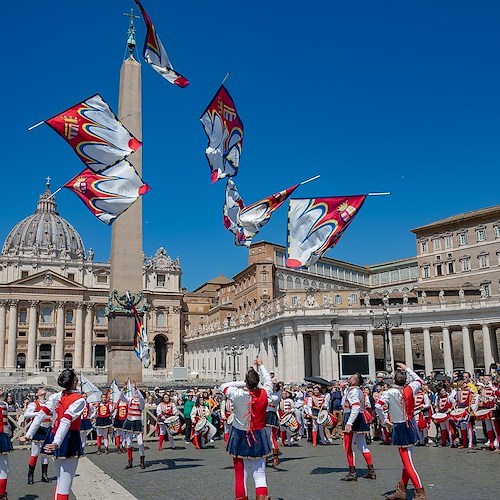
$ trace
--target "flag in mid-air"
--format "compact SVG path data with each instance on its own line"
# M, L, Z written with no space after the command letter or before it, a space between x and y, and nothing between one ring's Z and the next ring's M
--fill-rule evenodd
M290 268L308 267L318 261L328 249L336 245L343 233L359 211L365 200L366 195L345 196L320 198L290 199L288 215L288 234L286 266Z
M82 394L86 394L86 400L89 404L101 402L100 401L102 393L100 389L99 389L82 374L84 373L80 373L79 380L80 391Z
M140 195L144 194L149 190L149 186L145 184L131 164L126 159L99 173L86 169L66 183L64 187L69 189L76 194L93 214L104 223L110 224L136 201Z
M235 176L238 170L242 148L243 136L243 123L239 117L233 100L225 87L221 86L200 118L209 142L206 151L206 156L211 169L211 180L213 184L221 178Z
M273 212L278 209L295 190L301 184L296 185L281 191L243 208L239 213L238 218L238 223L243 229L245 237L245 245L250 246L253 236L258 233L263 226L268 223Z
M240 246L245 245L246 238L243 229L239 223L238 217L244 206L243 201L237 190L235 183L229 178L227 180L225 198L225 203L223 209L223 223L226 228L234 234L234 241L235 245Z
M139 0L134 0L142 14L147 30L143 50L143 57L152 67L156 71L169 82L183 88L189 85L189 81L174 70L163 44L158 36L149 16Z
M85 165L93 171L98 172L122 160L139 148L143 144L131 134L116 117L109 106L100 95L97 94L45 121L54 130L65 139Z

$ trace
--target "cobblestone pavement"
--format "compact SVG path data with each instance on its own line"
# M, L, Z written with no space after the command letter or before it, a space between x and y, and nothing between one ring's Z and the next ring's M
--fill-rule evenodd
M90 447L87 455L95 464L139 499L182 500L186 499L209 500L232 499L233 475L230 458L224 450L224 443L220 441L210 443L206 449L198 450L178 439L175 450L166 449L158 453L155 443L150 443L146 453L146 469L140 470L138 453L134 451L134 469L125 471L126 455L118 455L114 449L107 455L95 455L95 447ZM326 499L383 499L384 493L392 490L400 477L401 467L398 453L395 447L382 446L376 442L370 445L378 477L376 481L359 478L357 482L346 483L339 480L347 470L341 442L336 440L334 445L313 447L303 441L299 446L282 448L281 463L276 469L268 467L267 474L269 490L273 500ZM471 500L482 496L492 499L498 489L498 474L500 470L500 454L481 450L465 450L431 447L416 447L414 455L414 462L423 482L429 499ZM11 473L9 484L10 499L51 499L53 487L39 482L31 486L25 484L28 451L16 451L10 455ZM356 450L358 471L363 474L365 469L362 457ZM413 491L410 487L407 498L412 498ZM49 465L49 473L53 473L53 467ZM251 488L249 499L254 498ZM253 487L251 479L247 483ZM39 479L38 469L35 477Z

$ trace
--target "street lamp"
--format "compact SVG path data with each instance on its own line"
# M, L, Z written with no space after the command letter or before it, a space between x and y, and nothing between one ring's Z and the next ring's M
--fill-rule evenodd
M391 329L400 326L402 322L402 312L399 308L396 319L392 318L389 309L389 301L388 294L384 293L382 300L382 319L377 319L373 310L370 310L370 320L372 325L375 329L384 328L384 352L385 368L389 375L393 371L390 348L390 333Z
M232 357L233 361L233 368L232 373L233 377L233 381L237 381L237 374L239 373L236 369L236 358L243 354L244 346L240 345L241 346L236 345L236 339L233 335L232 340L232 346L224 346L225 351L228 356Z

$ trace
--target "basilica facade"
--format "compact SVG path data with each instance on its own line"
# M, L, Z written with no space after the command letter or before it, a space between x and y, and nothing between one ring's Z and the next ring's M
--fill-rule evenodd
M108 324L106 309L110 293L110 263L95 261L92 249L86 250L82 239L73 226L58 213L56 203L48 184L36 206L35 212L22 220L11 230L5 241L0 258L0 372L22 371L29 373L57 371L64 367L71 367L87 373L104 373L107 367L106 351ZM182 349L181 340L182 294L180 286L181 268L179 259L173 259L161 247L152 257L144 257L143 276L144 296L147 307L145 326L154 356L149 371L166 370L179 360Z

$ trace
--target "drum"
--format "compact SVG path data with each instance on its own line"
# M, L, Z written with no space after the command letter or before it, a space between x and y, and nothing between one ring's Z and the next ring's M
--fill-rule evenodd
M205 434L208 430L208 422L206 418L205 417L201 417L195 425L195 431L196 433Z
M280 421L280 426L281 426L289 430L292 434L296 434L298 431L300 427L300 425L298 421L293 413L289 413L284 415L282 419Z
M181 426L180 419L178 415L173 415L175 416L171 416L164 419L164 422L168 429L171 435L176 435L180 433L181 431Z
M458 421L466 419L468 416L467 408L459 408L452 410L450 413L450 417L454 420L458 422Z
M434 413L431 417L435 424L439 424L449 419L449 415L447 413L443 413L437 412L439 413Z
M319 425L323 425L327 428L330 429L336 426L338 422L338 420L333 414L329 414L327 410L321 410L318 415L317 421Z
M231 413L227 419L227 425L232 425L232 424L234 420L234 413Z
M491 419L492 415L492 409L482 409L475 412L475 418L478 420L484 420Z

